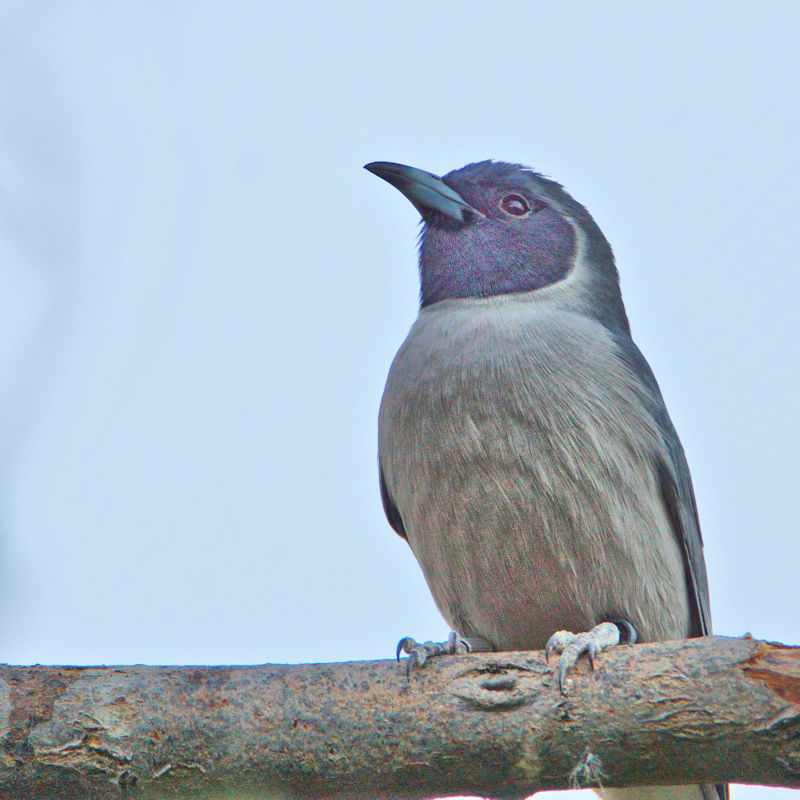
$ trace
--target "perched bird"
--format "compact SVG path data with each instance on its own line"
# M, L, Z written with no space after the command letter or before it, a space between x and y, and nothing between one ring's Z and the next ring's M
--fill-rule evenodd
M441 176L403 165L378 161L365 167L400 190L420 212L424 222L420 246L421 310L391 366L379 414L380 489L390 526L408 541L441 613L455 632L447 643L419 644L407 637L399 645L419 665L432 655L476 649L511 650L544 648L562 653L557 675L563 691L567 670L583 652L590 656L615 643L700 637L711 632L707 579L696 507L686 459L651 370L631 337L611 247L589 213L556 183L521 165L483 160ZM725 785L606 790L612 797L714 800L727 797Z

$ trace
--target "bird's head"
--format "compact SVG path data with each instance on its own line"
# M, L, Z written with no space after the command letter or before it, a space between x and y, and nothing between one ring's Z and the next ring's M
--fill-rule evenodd
M559 291L571 301L611 325L627 328L612 251L605 237L585 208L564 191L560 185L521 165L490 161L469 164L442 177L414 168L387 162L373 162L365 167L400 190L420 212L424 220L420 249L421 307L449 299L478 298L521 293L544 294L543 290Z

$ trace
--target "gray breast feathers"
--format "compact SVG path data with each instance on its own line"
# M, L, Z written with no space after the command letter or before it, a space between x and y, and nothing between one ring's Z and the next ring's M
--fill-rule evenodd
M422 311L392 365L381 407L379 426L379 455L386 497L422 568L440 611L459 634L486 638L500 649L542 647L548 636L559 629L587 630L602 619L626 618L636 626L643 640L686 636L692 631L692 601L687 585L683 547L665 505L661 464L672 463L660 424L651 410L661 397L629 366L612 334L595 320L509 298L438 303Z

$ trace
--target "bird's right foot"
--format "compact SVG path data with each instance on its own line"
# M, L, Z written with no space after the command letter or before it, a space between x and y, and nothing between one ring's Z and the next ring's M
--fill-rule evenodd
M422 668L429 658L444 655L451 655L464 654L472 652L489 652L494 649L489 642L483 639L475 637L461 637L452 631L445 642L435 642L431 641L419 643L411 637L404 637L398 643L396 650L396 657L399 662L402 653L406 653L409 657L406 662L406 673L408 676L413 668Z

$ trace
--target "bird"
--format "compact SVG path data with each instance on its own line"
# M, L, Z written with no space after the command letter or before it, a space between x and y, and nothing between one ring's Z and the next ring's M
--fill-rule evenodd
M632 339L612 248L590 213L557 182L523 165L484 159L440 176L394 162L372 162L364 167L401 191L423 218L419 247L420 313L391 364L379 410L378 445L380 492L388 523L411 547L438 608L453 630L448 642L420 644L406 636L397 647L418 667L432 656L480 650L535 650L559 653L558 686L564 692L570 668L581 655L594 656L615 644L700 637L712 633L709 590L696 502L686 458L651 368ZM726 785L606 789L612 800L726 800Z

